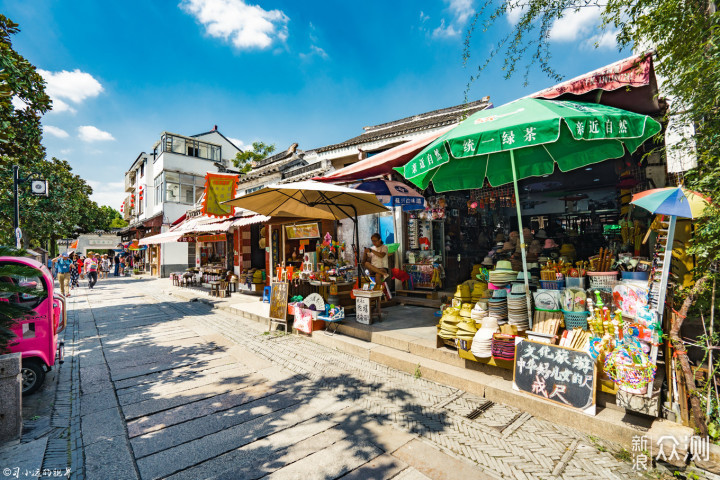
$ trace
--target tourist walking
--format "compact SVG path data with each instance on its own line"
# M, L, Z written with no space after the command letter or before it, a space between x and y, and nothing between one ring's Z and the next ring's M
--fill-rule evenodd
M93 289L98 279L98 264L97 255L90 252L84 262L84 266L88 279L88 285L90 289Z
M76 253L72 253L70 257L71 262L70 271L70 289L77 288L79 287L80 268L79 263L79 257Z
M119 276L119 272L120 258L118 254L116 254L113 259L114 263L114 275L115 277Z
M107 254L103 254L100 263L100 274L101 278L106 279L108 278L108 274L110 269L110 261Z
M71 277L70 269L74 266L72 261L71 261L67 252L66 252L52 260L53 269L56 273L60 284L60 288L62 295L70 297L70 275Z

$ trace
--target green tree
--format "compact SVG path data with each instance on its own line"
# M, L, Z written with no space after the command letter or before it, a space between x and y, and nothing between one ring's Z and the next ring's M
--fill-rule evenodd
M107 223L103 225L102 229L107 231L114 229L122 228L128 225L128 222L123 219L121 213L115 209L111 207L107 206L101 206L100 208L102 211L105 219L107 219Z
M263 142L255 141L252 145L253 149L239 152L233 160L235 167L239 168L242 173L247 173L252 169L253 163L262 160L272 154L275 150L275 144L268 145Z

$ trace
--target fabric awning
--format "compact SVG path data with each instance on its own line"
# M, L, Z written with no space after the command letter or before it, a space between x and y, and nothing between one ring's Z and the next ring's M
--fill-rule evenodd
M139 245L146 245L167 243L171 242L175 242L183 236L183 232L177 231L169 231L148 237L145 237L139 240Z
M455 126L454 125L441 130L407 142L373 156L367 158L335 171L325 176L312 178L315 180L330 183L348 182L355 181L387 174L391 173L393 168L404 165L426 146L434 140Z
M264 223L270 221L271 217L263 215L252 215L254 216L243 217L235 219L232 224L232 227L239 227L259 223Z
M658 88L653 65L652 52L626 58L614 63L563 82L530 95L529 98L576 100L607 105L638 113L650 115L659 113L661 108L657 96Z

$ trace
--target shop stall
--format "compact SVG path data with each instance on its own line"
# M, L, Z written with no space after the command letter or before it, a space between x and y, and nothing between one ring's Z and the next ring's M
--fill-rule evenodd
M373 194L354 189L308 181L270 186L226 202L230 205L244 208L272 218L267 225L265 243L269 251L267 267L272 276L272 282L288 284L287 292L291 300L289 304L292 310L300 301L302 307L312 307L316 313L324 306L328 318L337 317L337 312L330 313L332 307L346 303L350 306L352 288L364 274L358 262L357 248L353 249L355 262L349 264L344 261L342 254L347 245L337 241L337 220L351 218L355 225L355 246L359 243L357 237L357 216L388 211ZM308 298L312 299L312 306L304 303ZM272 293L267 298L273 298Z
M668 231L674 230L669 223L661 223L654 233L648 230L654 216L630 205L631 195L653 185L653 170L642 162L642 144L661 128L652 118L600 105L524 99L487 112L479 112L429 145L399 171L427 193L428 209L408 218L407 272L419 288L435 286L426 282L430 267L415 273L418 264L445 263L445 288L455 292L451 301L442 312L437 331L438 347L451 346L463 358L514 370L515 388L593 415L596 390L617 395L617 404L652 415L660 415L659 389L663 379L657 365L668 357L659 349L663 328L664 292L652 286L660 283ZM572 356L573 368L563 366Z

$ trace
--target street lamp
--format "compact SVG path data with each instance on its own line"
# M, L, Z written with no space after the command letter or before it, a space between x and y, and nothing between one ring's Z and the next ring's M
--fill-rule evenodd
M19 195L18 193L19 185L28 181L31 181L31 195L48 197L48 184L47 180L41 179L38 174L33 173L22 179L19 174L19 165L13 165L13 183L14 205L14 221L13 225L16 238L16 247L20 249L20 242L22 238L22 232L19 225Z

